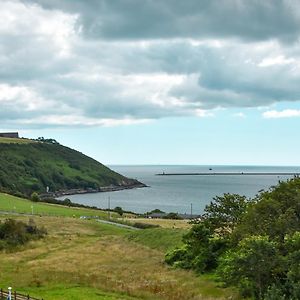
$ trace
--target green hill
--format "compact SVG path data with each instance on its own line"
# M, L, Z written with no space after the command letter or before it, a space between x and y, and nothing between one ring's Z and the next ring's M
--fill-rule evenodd
M144 185L135 180L127 178L115 172L93 159L79 152L59 144L54 140L37 141L22 139L12 139L0 138L0 191L11 193L19 193L31 196L31 192L45 193L48 186L51 192L73 192L69 190L89 191L110 190L135 187Z

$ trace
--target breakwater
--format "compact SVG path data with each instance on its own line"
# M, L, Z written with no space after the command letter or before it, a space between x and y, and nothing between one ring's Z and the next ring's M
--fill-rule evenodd
M233 176L231 175L237 176L251 175L260 176L258 175L266 176L270 175L271 176L299 176L300 174L300 173L282 172L203 172L199 173L158 173L154 175L161 176L195 176L193 175L202 176L207 176L212 175L212 176L216 175L229 176Z

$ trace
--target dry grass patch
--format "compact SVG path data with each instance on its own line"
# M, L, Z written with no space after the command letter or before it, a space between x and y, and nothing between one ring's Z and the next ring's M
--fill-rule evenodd
M214 282L196 276L191 272L171 269L163 263L164 253L128 240L127 235L129 231L109 225L100 224L93 221L64 218L55 218L43 217L34 219L38 226L43 225L48 229L48 236L42 240L32 242L21 251L14 253L2 253L0 259L1 268L0 281L5 286L9 284L16 288L23 289L29 288L37 293L58 284L67 287L73 286L88 287L98 290L126 295L138 299L166 299L170 300L201 299L224 299L231 295L230 291L217 288ZM72 299L65 295L61 298L57 296L52 298L50 294L47 299Z

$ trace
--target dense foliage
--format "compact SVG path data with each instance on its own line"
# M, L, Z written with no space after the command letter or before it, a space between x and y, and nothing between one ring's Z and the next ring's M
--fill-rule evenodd
M129 179L111 170L95 160L84 155L84 154L58 144L50 139L50 142L12 143L0 143L0 191L12 193L16 194L16 192L28 196L35 192L41 193L46 192L47 186L52 192L64 189L99 189L100 187L112 185L119 186L129 186L137 183L137 181Z
M38 228L32 218L29 221L27 225L23 222L12 219L8 219L1 223L0 221L0 250L7 249L12 250L19 246L24 244L30 240L42 238L46 234L46 230L43 228Z
M213 271L217 273L225 284L237 286L244 297L250 297L254 299L279 300L293 300L300 299L300 178L295 178L285 182L281 182L275 187L268 191L263 191L250 201L244 196L225 194L221 197L216 197L212 203L206 207L202 220L195 222L192 228L183 238L184 246L166 253L166 262L172 265L195 270L200 273Z

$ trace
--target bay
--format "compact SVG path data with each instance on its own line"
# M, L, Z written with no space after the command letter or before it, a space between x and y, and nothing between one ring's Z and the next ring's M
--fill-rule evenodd
M114 165L109 167L117 172L145 183L149 187L111 192L74 195L67 196L73 202L101 208L107 208L110 200L110 207L113 208L119 206L126 210L143 213L157 208L166 212L191 213L191 205L193 214L201 214L206 205L210 203L215 196L227 193L237 193L249 197L253 197L261 190L267 190L272 186L277 184L279 180L283 181L293 177L288 175L219 175L198 176L196 175L186 176L182 175L176 176L157 176L156 173L199 173L204 172L245 173L249 172L254 173L282 173L286 172L293 173L300 173L300 167L266 166L189 166L164 165L126 166Z

